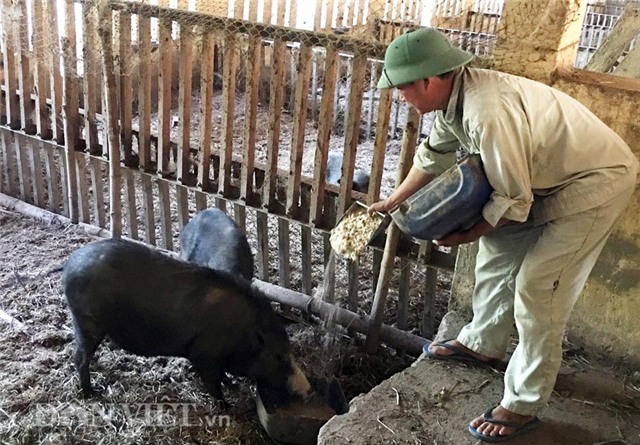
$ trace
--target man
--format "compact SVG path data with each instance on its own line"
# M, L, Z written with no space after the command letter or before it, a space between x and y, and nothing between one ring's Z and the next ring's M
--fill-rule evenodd
M421 113L437 111L431 135L417 147L412 168L404 181L388 198L372 205L370 211L388 212L455 163L455 151L461 146L470 152L481 154L486 175L494 190L483 210L483 220L468 230L451 234L435 243L447 247L479 240L473 301L474 318L455 339L429 345L424 351L429 358L483 362L503 359L514 322L520 339L506 370L502 403L469 422L469 430L474 436L487 442L504 441L535 428L540 423L536 415L549 400L562 359L562 340L569 315L616 221L629 202L635 187L638 161L623 140L585 107L564 93L532 80L494 71L467 68L472 55L453 46L444 35L433 29L421 29L399 36L388 47L378 88L397 88L403 99Z

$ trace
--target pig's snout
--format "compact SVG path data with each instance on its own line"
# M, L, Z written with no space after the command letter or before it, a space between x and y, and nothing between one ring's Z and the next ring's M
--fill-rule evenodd
M293 394L302 397L305 401L313 395L313 390L308 380L305 375L294 360L292 358L291 362L292 372L288 379L287 386L289 391Z

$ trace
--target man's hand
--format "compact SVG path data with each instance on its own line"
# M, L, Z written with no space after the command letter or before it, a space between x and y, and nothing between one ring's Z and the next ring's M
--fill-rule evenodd
M390 211L394 208L392 204L389 202L389 198L385 200L379 201L370 205L368 209L368 211L369 215L370 215L376 212L386 213Z
M462 244L474 242L482 236L490 233L497 228L502 226L509 222L509 220L502 218L499 220L495 227L490 225L483 217L481 220L468 230L455 232L452 233L439 240L434 240L433 243L439 246L452 247Z
M454 232L450 234L439 240L434 240L433 243L439 246L448 247L454 247L463 244L472 242L478 239L480 237L474 235L471 230L465 231Z
M369 208L369 214L376 212L381 212L386 213L392 211L414 193L433 179L435 175L426 173L414 166L412 166L407 176L403 181L387 199L372 204Z

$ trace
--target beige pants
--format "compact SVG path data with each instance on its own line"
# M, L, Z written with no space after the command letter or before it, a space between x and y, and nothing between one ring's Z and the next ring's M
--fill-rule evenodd
M476 263L476 284L473 296L474 319L459 334L458 339L462 344L481 354L493 357L503 357L515 323L519 336L519 342L511 358L504 377L505 391L501 405L508 410L523 415L534 415L548 402L561 364L563 335L571 311L616 221L629 203L633 190L629 190L601 206L537 226L530 221L523 223L510 223L481 238Z

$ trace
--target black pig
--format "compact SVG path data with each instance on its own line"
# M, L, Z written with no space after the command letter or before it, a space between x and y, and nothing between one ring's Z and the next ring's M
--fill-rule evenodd
M277 389L285 393L309 396L310 384L291 356L289 340L281 322L266 298L247 281L224 272L202 267L175 259L137 243L118 239L94 241L71 254L64 267L62 280L66 297L72 316L75 335L75 362L83 392L92 393L89 372L89 364L100 342L107 336L124 349L142 356L178 356L188 358L210 393L224 404L220 382L225 372L255 379L259 385Z
M341 179L343 158L342 154L335 152L330 152L328 157L326 175L327 182L333 184L339 184ZM352 189L366 194L368 191L370 176L361 169L355 169L354 171Z
M201 211L186 224L180 235L180 258L199 265L240 275L249 280L253 279L254 267L253 256L245 234L227 214L221 210L213 208Z

